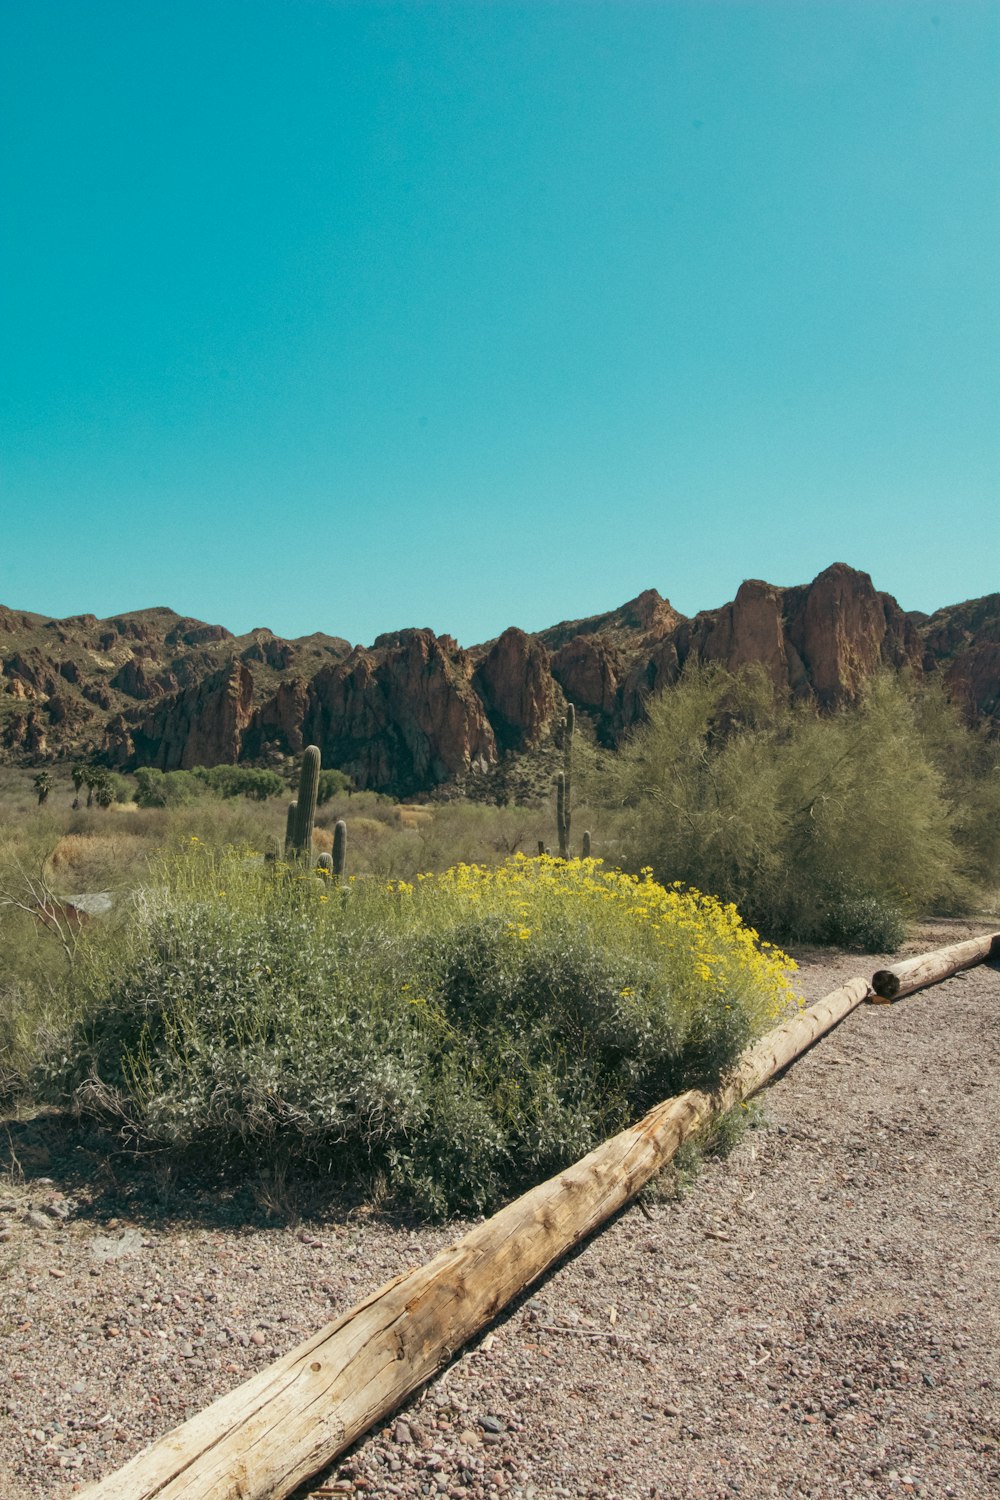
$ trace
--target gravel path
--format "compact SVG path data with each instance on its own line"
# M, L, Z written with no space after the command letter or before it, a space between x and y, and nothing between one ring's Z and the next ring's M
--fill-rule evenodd
M984 965L894 1006L862 1007L763 1095L764 1122L725 1160L710 1160L678 1199L662 1196L624 1213L500 1321L434 1383L303 1495L608 1497L612 1500L926 1495L981 1500L1000 1493L1000 1331L997 1115L1000 970ZM0 1300L0 1498L62 1500L297 1342L379 1283L451 1242L463 1226L416 1230L365 1212L325 1214L306 1224L266 1223L274 1186L258 1188L256 1200L190 1194L108 1155L104 1141L46 1118L0 1126ZM870 974L880 959L801 954L804 993L815 999L855 973ZM911 946L926 949L968 935L955 924L936 924Z

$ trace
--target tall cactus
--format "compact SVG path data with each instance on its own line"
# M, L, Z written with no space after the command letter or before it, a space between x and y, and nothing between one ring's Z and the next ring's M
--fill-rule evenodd
M288 804L286 818L285 845L285 859L291 859L295 851L295 836L297 816L297 802L293 800Z
M564 771L560 771L556 777L557 804L556 808L559 856L564 860L568 858L568 840L566 798L566 780Z
M591 858L591 834L589 830L585 830L583 834L582 847L582 856L585 860Z
M570 803L573 796L573 731L576 727L576 709L572 703L567 703L567 715L562 731L562 772L565 776L566 783L564 813L562 815L567 833L567 850L570 845Z
M571 821L572 765L572 749L575 726L575 708L569 704L562 727L563 757L563 769L556 776L557 798L557 828L560 858L569 859L570 827Z
M299 857L307 860L311 857L313 828L316 810L321 760L320 751L316 746L308 746L304 752L301 770L293 837L293 851Z
M347 826L345 821L341 819L336 822L334 828L332 863L334 879L339 883L343 880L346 867Z

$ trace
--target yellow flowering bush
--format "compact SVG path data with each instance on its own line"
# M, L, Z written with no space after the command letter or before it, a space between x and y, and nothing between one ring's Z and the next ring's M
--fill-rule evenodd
M513 858L495 870L470 864L407 881L356 880L341 888L319 876L193 845L107 936L96 935L85 961L87 1040L76 1047L80 1070L101 1081L85 1095L128 1115L139 1134L162 1143L257 1159L276 1154L354 1179L377 1170L405 1197L433 1213L493 1209L503 1198L574 1159L658 1100L691 1085L714 1087L745 1045L792 1005L791 962L742 923L735 909L700 893L607 869L599 861Z

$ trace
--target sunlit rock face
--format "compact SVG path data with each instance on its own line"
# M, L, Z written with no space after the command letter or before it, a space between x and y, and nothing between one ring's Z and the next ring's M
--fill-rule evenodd
M341 766L362 786L410 797L546 743L568 700L590 718L599 740L613 746L643 717L649 696L675 682L687 662L717 662L732 670L758 665L777 689L826 710L853 698L879 668L936 674L972 719L1000 720L1000 593L948 607L928 616L905 612L864 573L837 562L808 584L787 587L747 579L730 603L686 619L652 588L607 613L562 622L533 635L512 626L496 640L465 652L453 639L422 628L385 633L366 649L320 632L287 642L261 626L243 637L161 607L100 620L88 614L60 620L0 606L0 758L19 763L94 756L124 769L148 765L168 770L242 761L277 762L315 741L327 765Z
M555 698L550 654L543 642L512 626L498 638L475 670L472 683L483 702L499 750L525 750L537 744L554 716Z

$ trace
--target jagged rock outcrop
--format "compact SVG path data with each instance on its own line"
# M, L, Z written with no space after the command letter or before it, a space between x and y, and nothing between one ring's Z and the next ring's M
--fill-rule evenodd
M164 771L232 763L240 759L244 734L252 719L254 680L245 664L236 660L196 686L161 701L134 725L121 718L109 727L106 749L113 762L124 766L149 765Z
M649 695L674 682L688 661L719 662L731 669L759 664L777 688L826 708L853 697L879 667L939 673L949 692L974 715L1000 722L1000 594L949 607L929 616L906 614L863 573L836 563L809 584L785 587L748 579L730 603L685 620L656 590L648 590L613 611L559 624L532 636L512 626L497 640L466 653L451 637L415 629L386 633L366 650L319 632L287 642L262 626L241 637L161 607L103 619L86 614L60 620L0 606L0 756L25 763L47 757L100 755L125 768L146 764L168 769L296 755L310 739L321 746L326 764L345 768L361 786L410 795L491 767L500 755L537 749L540 755L567 698L592 719L599 740L613 745L642 717Z
M557 651L552 660L553 675L567 697L577 705L597 714L610 715L616 711L620 683L624 672L625 660L621 651L603 636L576 636Z
M169 671L151 675L142 656L130 656L110 681L110 686L139 701L143 701L178 691L180 685L175 675Z
M982 717L1000 718L1000 594L994 594L940 610L916 625L922 638L924 671L942 673L950 693L962 704L972 720Z
M675 637L679 663L684 663L691 654L699 661L719 662L733 672L752 665L761 667L779 690L790 689L796 693L809 685L799 653L788 637L786 614L786 591L759 580L746 580L741 586L733 602L716 611L702 613L679 627Z
M275 694L256 711L244 741L244 752L249 759L269 759L273 753L297 755L304 749L303 727L310 704L307 682L297 678L280 683Z
M288 670L294 661L298 653L293 643L273 635L268 629L255 629L251 634L251 643L241 652L241 659L247 662L257 662L270 666L273 670L281 672Z
M756 579L743 582L733 602L680 623L669 638L634 667L623 696L622 728L633 722L648 694L670 683L687 661L717 662L734 671L753 665L761 666L778 690L813 699L823 708L851 699L880 666L921 670L920 638L915 624L889 595L876 591L869 576L838 562L823 572L809 585L781 588Z
M542 642L515 627L511 627L498 638L475 670L473 684L483 702L499 751L524 750L538 743L551 722L555 707L554 685L549 652Z
M48 752L47 729L46 721L38 710L33 709L25 713L17 713L6 722L3 732L3 743L6 749L23 753L31 757L44 758Z
M466 652L445 650L445 643L429 630L415 629L380 637L370 652L359 648L346 661L322 670L312 679L305 728L305 739L320 746L324 762L346 770L359 786L388 790L400 795L413 795L476 769L483 769L496 759L496 741L483 704L472 684L472 660Z
M577 620L561 622L540 632L538 638L554 652L577 637L599 634L613 640L641 641L650 644L665 637L684 618L654 589L648 589L615 610Z
M876 591L869 576L838 562L823 572L808 586L786 590L787 638L798 653L808 679L808 688L824 708L855 695L863 683L881 664L898 669L908 665L919 670L921 661L919 638L912 623L891 596Z

